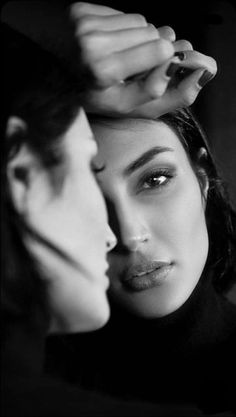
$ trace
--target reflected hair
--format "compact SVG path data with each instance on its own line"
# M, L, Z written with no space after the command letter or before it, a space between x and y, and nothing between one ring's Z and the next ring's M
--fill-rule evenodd
M236 213L232 206L226 184L219 173L215 159L209 147L206 135L197 119L189 108L180 109L162 116L158 119L167 124L170 128L176 132L187 154L201 186L201 182L199 176L199 168L204 170L209 182L209 188L206 203L206 210L205 214L209 238L209 252L205 270L213 270L212 278L215 288L220 292L227 292L235 282L236 262ZM199 159L199 149L206 149L203 157Z
M55 57L21 34L13 30L5 24L0 24L4 43L4 101L1 116L1 137L2 143L1 186L2 190L1 207L1 308L3 315L3 322L8 323L16 320L27 319L35 327L36 321L40 326L44 321L48 325L49 316L45 283L41 278L38 266L25 247L22 237L26 226L14 207L9 190L7 176L7 163L16 155L22 144L26 144L39 160L43 167L48 171L49 175L53 168L62 162L63 158L62 138L74 120L81 108L85 94L92 81L89 71L84 69L81 61L81 71L76 76L69 73L64 65ZM26 129L18 130L9 137L6 133L7 119L12 115L18 117L26 122ZM18 175L23 175L19 171Z

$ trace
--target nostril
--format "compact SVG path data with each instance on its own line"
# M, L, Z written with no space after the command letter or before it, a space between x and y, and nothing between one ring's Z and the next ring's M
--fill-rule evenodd
M121 240L118 239L117 244L113 249L112 253L120 255L128 255L130 252L129 248L124 244L123 244Z
M111 238L110 236L109 240L107 240L106 245L108 251L110 251L116 246L117 242L117 240L114 234L112 232Z

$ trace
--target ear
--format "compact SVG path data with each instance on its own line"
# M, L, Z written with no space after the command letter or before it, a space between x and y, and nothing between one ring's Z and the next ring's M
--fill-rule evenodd
M198 166L197 173L201 188L202 195L204 198L205 202L206 202L208 194L209 186L209 179L205 168L207 157L207 151L206 149L202 147L198 152Z
M12 201L15 207L19 214L24 214L26 207L27 195L32 174L32 170L34 169L36 159L34 155L31 151L26 144L22 144L14 155L9 160L7 164L7 175L9 190L11 195ZM21 119L15 116L12 116L7 120L6 133L7 140L11 140L11 138L19 133L26 132L27 126L25 122Z

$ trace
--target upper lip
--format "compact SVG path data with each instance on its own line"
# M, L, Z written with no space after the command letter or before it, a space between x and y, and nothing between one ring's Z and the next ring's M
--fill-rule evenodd
M142 277L140 276L146 275L158 269L171 266L171 262L159 261L152 261L150 262L144 262L137 264L131 265L124 270L122 274L122 281L127 281L133 279L137 277Z

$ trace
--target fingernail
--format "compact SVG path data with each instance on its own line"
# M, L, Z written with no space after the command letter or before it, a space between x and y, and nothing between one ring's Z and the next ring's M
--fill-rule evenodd
M167 69L166 74L167 77L172 77L176 72L179 67L179 64L173 63L171 63Z
M174 56L179 58L180 61L182 61L186 59L186 54L185 53L181 51L182 52L175 52Z
M212 79L214 75L210 72L207 70L205 70L204 73L203 73L198 81L198 85L202 88L204 86Z

